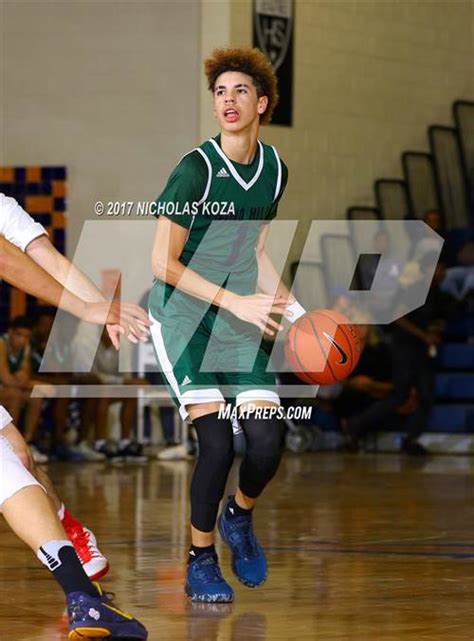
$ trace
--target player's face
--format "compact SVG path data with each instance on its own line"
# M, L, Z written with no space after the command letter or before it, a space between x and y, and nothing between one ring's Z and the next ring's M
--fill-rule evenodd
M240 72L225 72L217 78L214 89L214 114L219 123L221 130L236 133L259 123L259 116L264 113L268 103L267 96L258 97L256 88L250 76Z

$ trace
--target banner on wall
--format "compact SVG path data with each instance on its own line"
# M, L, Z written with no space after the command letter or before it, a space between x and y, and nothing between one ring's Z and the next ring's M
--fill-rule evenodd
M272 124L292 126L293 90L293 41L294 19L294 0L253 0L253 45L261 49L270 60L277 75L279 88L280 100L272 119Z

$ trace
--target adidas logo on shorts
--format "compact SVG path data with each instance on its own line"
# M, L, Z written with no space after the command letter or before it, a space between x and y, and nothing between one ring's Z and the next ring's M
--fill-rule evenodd
M186 375L183 380L181 384L183 386L190 384L192 382L190 378Z
M229 177L229 172L228 174L227 170L223 167L217 172L216 177L223 178Z

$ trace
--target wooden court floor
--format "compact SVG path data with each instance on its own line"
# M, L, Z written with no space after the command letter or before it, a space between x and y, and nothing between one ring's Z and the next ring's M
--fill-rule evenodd
M438 457L423 462L392 455L341 455L332 453L285 457L278 475L261 502L256 515L256 530L269 558L269 580L260 590L249 590L232 579L227 551L221 550L223 572L236 588L236 601L232 606L190 605L183 596L184 564L187 544L188 492L192 463L151 463L147 466L119 467L95 464L49 466L50 473L71 510L78 515L95 531L101 546L110 558L112 569L103 586L117 594L117 602L134 613L149 627L151 641L472 641L474 637L474 458ZM65 641L61 592L31 554L9 533L2 521L0 544L0 641Z

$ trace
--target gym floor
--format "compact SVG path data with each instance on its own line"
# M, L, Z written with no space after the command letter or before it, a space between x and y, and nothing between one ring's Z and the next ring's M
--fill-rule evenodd
M144 466L131 466L51 464L48 470L69 509L95 531L102 550L109 556L112 570L102 583L106 590L116 592L118 605L131 611L149 627L151 641L472 641L474 637L474 513L472 508L474 459L467 457L434 457L423 462L396 455L345 455L331 453L285 456L278 474L255 512L256 531L269 559L269 577L264 587L252 591L237 583L231 573L228 552L218 543L224 575L236 589L236 599L233 605L194 605L185 601L183 586L188 537L188 492L193 462L151 463ZM0 547L0 641L66 641L62 594L49 575L1 522ZM236 478L236 465L228 489L232 492Z

